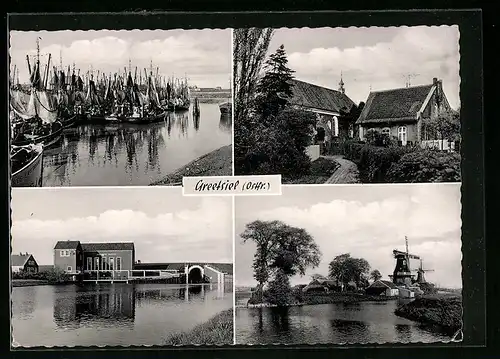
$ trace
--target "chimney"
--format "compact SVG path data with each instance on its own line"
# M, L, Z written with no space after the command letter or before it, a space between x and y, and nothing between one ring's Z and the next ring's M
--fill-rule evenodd
M433 85L437 85L438 81L438 80L435 76L433 79Z

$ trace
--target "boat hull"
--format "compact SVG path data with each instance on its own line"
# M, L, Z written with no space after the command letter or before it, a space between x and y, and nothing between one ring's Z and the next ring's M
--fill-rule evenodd
M33 159L29 162L23 167L12 174L11 181L12 187L41 187L42 183L43 154L43 147Z
M43 144L44 148L47 148L56 144L61 139L63 127L62 123L60 121L56 121L53 131L49 135L40 136L30 140L14 141L13 140L12 144L18 146L25 146L31 144Z
M166 112L156 115L149 116L143 117L115 117L110 116L106 117L106 123L120 123L143 124L148 124L163 121L167 114L167 112Z
M74 115L63 121L62 120L63 129L69 128L77 124L77 123L79 119L78 115Z

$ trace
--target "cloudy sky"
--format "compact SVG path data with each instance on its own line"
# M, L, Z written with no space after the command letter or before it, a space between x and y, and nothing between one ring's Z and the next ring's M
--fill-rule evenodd
M128 66L129 58L134 69L136 65L142 72L145 66L149 69L152 60L154 68L159 67L160 73L170 76L174 74L179 77L187 76L190 84L200 87L213 87L220 86L228 89L231 73L231 30L206 29L206 30L138 30L128 31L124 30L116 31L105 30L93 31L54 31L26 32L10 31L10 42L11 68L15 65L19 68L20 82L25 82L29 80L26 59L26 54L36 54L36 37L41 37L40 44L41 54L52 54L52 64L59 65L61 50L63 65L68 66L74 64L84 73L89 70L91 65L95 71L114 72Z
M32 253L39 264L53 264L53 247L58 240L79 240L83 242L134 242L136 247L136 258L144 262L160 262L199 261L232 263L232 202L230 197L183 197L181 188L153 188L146 190L138 188L110 188L76 188L12 189L12 253L27 252Z
M322 253L322 261L318 268L309 270L304 277L297 276L291 279L292 284L306 283L310 281L310 275L316 273L327 275L329 262L336 256L345 253L350 253L352 257L365 258L373 269L378 269L386 280L393 271L395 263L392 253L393 249L405 250L404 236L409 236L409 252L423 257L423 266L436 271L426 273L427 280L448 288L461 288L461 221L460 184L425 185L337 186L284 186L282 196L243 196L235 198L235 228L236 234L235 255L236 285L243 286L254 285L253 272L251 267L256 245L250 242L244 244L239 236L244 230L246 224L258 219L263 220L280 220L290 225L305 228L314 238ZM420 263L410 263L416 269Z
M345 84L346 94L356 103L367 100L371 85L372 91L404 87L406 82L405 76L409 74L417 75L411 79L411 85L431 84L434 77L442 79L444 89L451 106L456 109L459 105L459 26L420 26L416 27L325 28L281 29L276 30L269 48L272 53L282 44L286 47L290 68L296 71L295 75L297 79L337 90L341 71Z

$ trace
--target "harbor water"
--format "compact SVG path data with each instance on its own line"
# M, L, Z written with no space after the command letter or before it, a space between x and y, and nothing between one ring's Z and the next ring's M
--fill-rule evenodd
M183 112L169 112L162 122L147 124L83 124L64 130L61 140L55 146L44 150L42 181L42 186L122 186L131 185L146 186L160 180L170 173L192 161L223 146L231 144L232 136L232 125L230 116L221 116L218 104L200 103L200 118L194 118L191 110Z
M94 346L162 345L169 335L192 330L196 325L204 323L219 312L231 308L233 303L232 284L219 287L212 285L118 284L90 284L80 285L14 287L12 294L12 321L14 345L26 347L41 346Z
M284 308L252 308L240 307L236 308L235 328L237 344L270 344L274 343L295 344L305 343L310 344L382 343L388 342L395 343L424 342L425 343L450 341L452 335L434 326L423 325L397 316L393 313L398 304L397 300L376 302L363 302L344 304L327 304L300 306ZM243 301L237 301L240 306Z

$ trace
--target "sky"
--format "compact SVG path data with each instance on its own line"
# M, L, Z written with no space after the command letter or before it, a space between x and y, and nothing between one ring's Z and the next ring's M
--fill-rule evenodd
M391 252L395 249L405 251L405 235L409 242L409 252L423 257L423 268L435 270L426 274L427 280L443 287L452 288L461 288L461 217L460 184L423 184L419 185L313 186L283 186L281 196L241 196L235 198L235 280L237 286L252 286L256 284L253 278L252 262L256 246L251 242L243 243L240 235L245 229L245 225L255 220L280 220L290 225L304 228L315 240L323 256L319 267L307 271L305 277L295 276L291 278L292 285L309 283L311 274L328 275L328 264L338 255L348 253L357 258L366 258L372 269L378 269L385 280L394 271L395 261ZM412 268L418 268L419 262L411 261Z
M145 67L149 69L151 60L154 68L159 67L159 72L165 76L187 77L190 84L200 87L216 87L229 88L231 73L231 29L225 29L181 30L139 30L59 31L31 31L27 32L17 31L10 31L11 72L15 64L19 70L21 84L30 80L26 59L27 54L36 54L36 38L40 37L40 52L45 55L43 64L47 63L49 52L52 57L51 64L58 66L60 62L60 56L62 52L62 62L65 67L74 63L80 69L82 74L87 72L91 65L95 71L99 70L110 74L128 67L130 58L133 70L136 65L143 72Z
M136 259L146 262L196 262L233 263L233 255L232 202L230 197L183 197L181 188L156 187L147 189L139 188L54 188L32 189L12 188L12 253L27 252L33 254L39 265L53 265L53 248L57 241L76 240L83 242L135 242Z
M338 89L341 71L346 93L355 103L366 102L371 87L372 91L405 87L407 74L417 75L410 78L411 85L420 85L431 84L434 77L442 79L444 91L452 108L457 109L460 103L459 96L459 27L455 26L373 27L279 29L275 31L269 47L272 54L282 43L288 55L289 67L296 71L294 75L297 79L329 88Z

